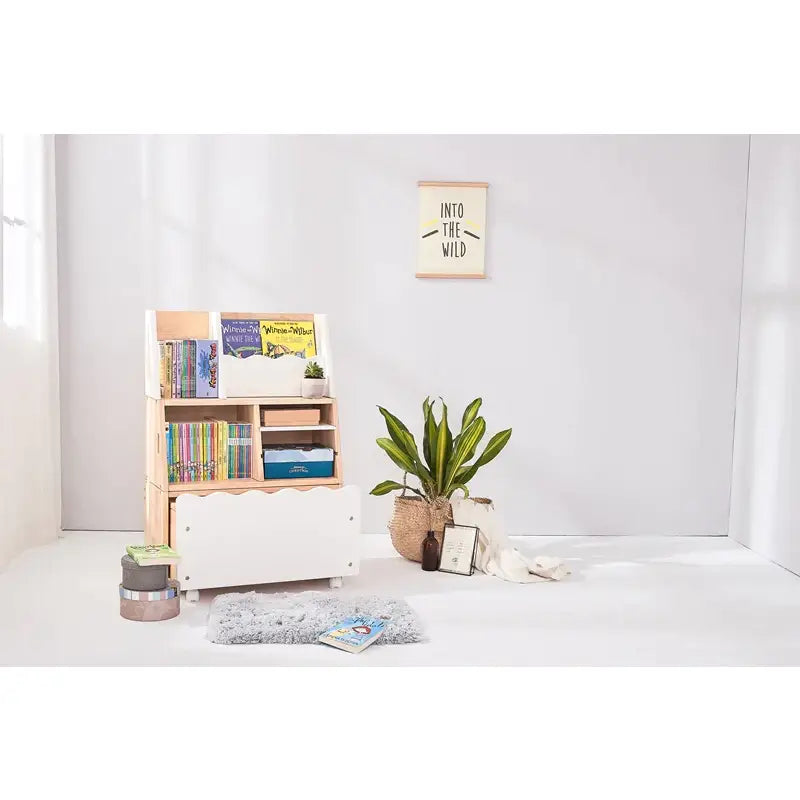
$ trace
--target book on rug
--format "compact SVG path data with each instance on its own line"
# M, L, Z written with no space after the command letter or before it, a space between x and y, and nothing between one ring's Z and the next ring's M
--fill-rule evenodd
M126 552L135 562L139 566L176 565L180 559L179 554L173 549L167 545L130 545L126 547Z
M373 643L384 633L385 627L384 620L366 616L355 616L347 618L319 636L319 642L353 653L360 652Z

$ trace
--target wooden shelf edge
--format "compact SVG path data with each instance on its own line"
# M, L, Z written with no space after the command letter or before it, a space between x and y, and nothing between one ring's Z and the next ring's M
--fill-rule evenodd
M314 398L293 397L263 397L241 398L161 398L166 406L201 406L230 405L239 406L262 405L287 406L292 405L328 405L335 402L335 398L330 397Z
M252 479L230 479L222 481L202 481L187 483L170 483L168 492L170 497L178 496L183 493L189 493L223 491L234 491L238 492L249 489L273 489L324 486L334 486L340 484L340 480L334 476L330 478L307 478L262 480Z
M263 432L284 432L307 431L312 431L316 430L323 431L332 431L336 429L336 426L328 424L320 424L316 425L279 426L261 426L260 430Z

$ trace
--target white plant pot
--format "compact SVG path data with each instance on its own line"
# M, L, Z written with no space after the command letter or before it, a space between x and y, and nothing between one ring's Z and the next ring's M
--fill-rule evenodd
M325 395L326 383L326 379L310 378L303 378L302 383L302 397L310 399L323 397Z

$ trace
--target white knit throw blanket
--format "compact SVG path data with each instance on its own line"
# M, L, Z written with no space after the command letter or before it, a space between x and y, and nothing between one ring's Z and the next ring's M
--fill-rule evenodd
M475 567L486 574L493 575L507 581L521 583L559 580L569 574L569 570L564 562L557 558L548 556L527 557L521 553L512 545L492 504L476 502L466 498L453 498L451 501L454 523L460 525L476 526L480 529L475 563Z

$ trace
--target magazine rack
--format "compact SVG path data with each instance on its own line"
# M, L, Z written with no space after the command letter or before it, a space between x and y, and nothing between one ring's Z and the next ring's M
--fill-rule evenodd
M359 573L360 494L357 486L343 486L337 404L327 322L325 315L230 312L145 311L146 464L145 469L145 542L171 544L182 556L178 566L172 570L190 602L198 599L200 589L322 578L328 578L333 589L341 585L342 577ZM221 355L219 367L219 398L162 398L159 377L159 342L174 339L217 339L222 354L221 318L314 320L318 355L313 358L325 367L329 396L312 399L301 398L302 372L307 361L295 358L271 359L259 356L242 359ZM165 433L169 422L200 422L206 417L253 424L252 477L181 483L168 481ZM334 451L333 477L264 480L262 444L291 443L323 444ZM262 426L263 409L298 405L320 409L320 425Z

